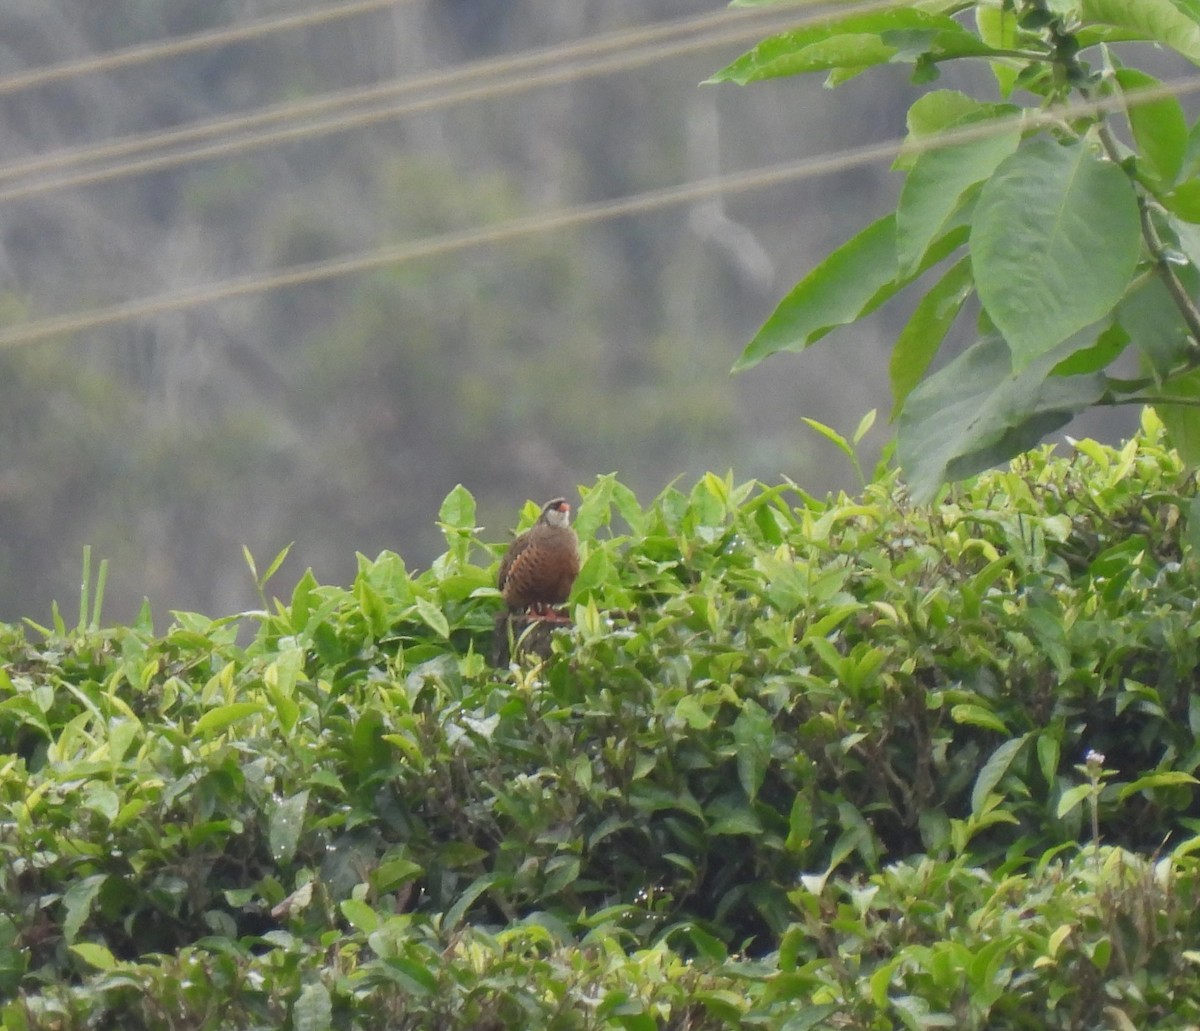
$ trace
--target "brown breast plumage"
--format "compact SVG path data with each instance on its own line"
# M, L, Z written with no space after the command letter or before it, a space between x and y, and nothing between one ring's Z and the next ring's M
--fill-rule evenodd
M577 538L573 529L565 525L553 525L547 522L544 515L531 529L514 540L500 565L498 586L510 611L544 608L565 603L580 567ZM564 501L559 503L564 509L569 510Z

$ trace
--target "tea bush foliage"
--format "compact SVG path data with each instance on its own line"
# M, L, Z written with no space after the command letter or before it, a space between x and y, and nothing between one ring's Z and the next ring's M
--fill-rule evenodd
M307 572L287 600L223 619L178 612L160 633L147 610L133 626L103 627L87 573L78 625L0 627L0 894L0 1016L4 1028L560 1029L1190 1027L1200 1022L1197 804L1200 526L1192 481L1149 410L1140 436L1119 450L1080 440L1069 457L1041 450L916 508L895 476L883 473L856 498L814 499L792 482L769 486L708 474L688 491L670 487L645 507L611 475L582 490L577 522L586 557L571 603L574 625L555 633L551 657L489 667L499 534L481 535L470 493L457 487L439 512L447 550L427 571L412 572L394 552L362 559L352 586L321 585ZM258 580L263 593L282 556Z

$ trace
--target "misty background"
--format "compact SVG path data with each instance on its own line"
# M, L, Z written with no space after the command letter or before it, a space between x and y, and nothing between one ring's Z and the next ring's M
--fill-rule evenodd
M916 295L796 356L780 356L735 377L729 367L781 297L821 256L894 205L901 178L878 163L774 185L125 321L0 348L0 620L47 619L52 598L73 611L84 544L110 563L104 621L127 621L149 597L160 625L170 608L221 615L258 604L241 545L264 567L286 543L296 544L269 590L284 597L308 565L321 582L348 583L358 552L400 551L411 568L427 564L443 547L435 522L442 497L460 481L477 497L488 540L504 541L524 499L544 500L613 471L646 502L676 478L685 489L705 470L773 481L786 474L815 494L856 487L849 463L799 421L810 416L848 435L869 408L881 415L863 450L869 466L887 435L889 347ZM586 53L546 65L577 76L487 96L487 79L470 82L480 95L441 104L451 86L428 86L422 111L138 169L120 168L153 155L185 153L191 143L72 164L53 160L87 148L535 51L723 10L701 0L400 0L355 14L90 72L23 81L27 73L165 40L323 8L310 0L1 0L0 18L0 334L40 320L135 301L898 137L914 92L904 67L878 69L830 92L816 76L741 87L698 84L752 45L753 22L731 19L739 38L720 36L608 74L585 75ZM1071 429L1113 440L1129 431L1129 414ZM317 120L308 116L204 139L209 145ZM368 104L340 108L325 119L373 109ZM119 171L72 183L94 169Z

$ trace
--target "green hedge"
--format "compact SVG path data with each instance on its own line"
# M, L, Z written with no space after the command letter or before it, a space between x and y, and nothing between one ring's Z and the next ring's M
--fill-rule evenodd
M550 659L490 669L496 546L483 543L467 490L452 491L440 513L448 550L426 572L411 573L394 553L366 559L348 590L303 577L288 601L220 620L179 612L159 635L147 611L134 626L103 628L85 589L77 627L0 627L0 915L0 1013L6 1028L148 1027L447 1028L1003 1027L1186 1026L1200 1019L1196 893L1198 590L1194 485L1149 415L1141 437L1117 451L1084 440L1067 459L1042 451L919 509L890 476L854 499L816 500L791 483L768 487L708 474L687 494L671 487L645 508L611 476L585 490L576 521L587 553L573 599L574 627L556 634Z

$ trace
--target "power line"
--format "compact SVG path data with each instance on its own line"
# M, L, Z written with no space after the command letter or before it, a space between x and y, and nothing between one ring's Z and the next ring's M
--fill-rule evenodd
M456 104L493 99L529 90L627 70L661 58L703 49L739 38L759 35L760 26L714 39L704 37L677 44L654 47L631 54L625 53L584 63L425 98L402 101L367 110L341 114L335 118L278 128L195 147L59 177L37 179L0 191L0 203L16 200L59 190L90 185L130 176L167 170L203 161L229 157L266 147L359 128Z
M100 72L105 72L211 48L246 41L281 31L309 27L381 9L412 0L352 0L335 6L321 7L298 13L263 18L224 28L209 30L138 45L90 57L37 68L0 79L0 96L49 83Z
M752 38L784 28L798 28L826 18L828 13L799 20L775 16L763 25L763 8L730 13L722 12L609 34L589 40L477 63L468 66L331 94L305 101L265 108L248 114L196 123L179 129L131 137L100 145L63 151L0 168L0 181L38 175L44 177L0 192L0 202L20 199L48 192L179 167L190 163L227 157L268 146L361 127L407 115L633 68L651 61ZM392 101L364 111L353 111L328 119L253 133L230 139L55 178L44 178L45 174L62 168L153 150L380 101ZM852 6L853 14L894 7L899 0L874 0ZM536 71L541 67L615 52L612 56L549 71ZM503 80L472 88L456 88L489 77ZM444 91L407 101L405 95L440 89ZM829 0L799 0L804 7ZM672 36L696 37L665 43Z
M901 151L917 153L974 141L1016 128L1031 129L1053 125L1088 114L1107 113L1160 99L1200 91L1200 74L1132 94L1049 108L915 138L899 138L755 170L713 177L616 199L513 220L285 269L273 273L231 279L188 290L36 321L0 334L1 349L158 315L182 311L206 304L246 297L426 258L436 257L541 233L591 225L621 217L651 212L717 195L740 193L892 159Z

